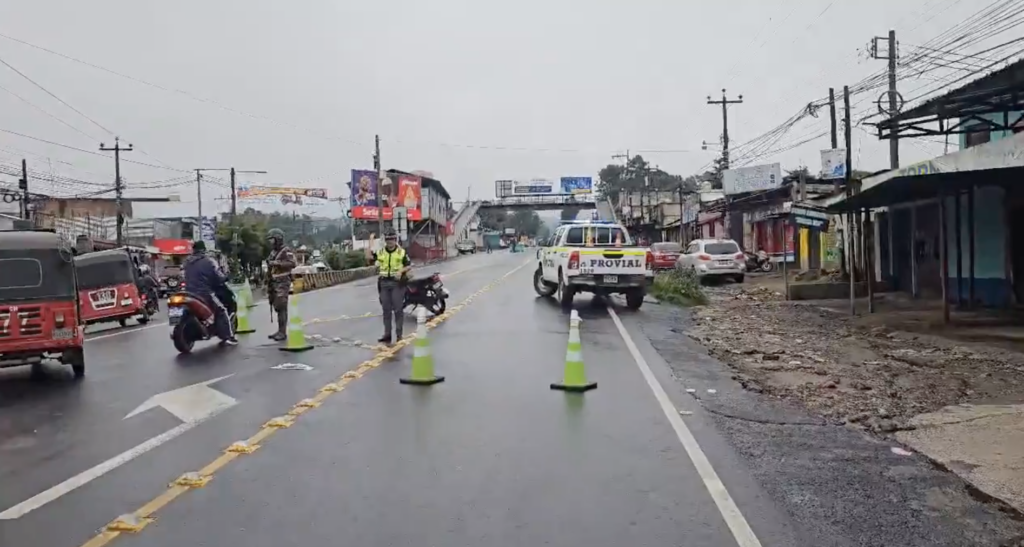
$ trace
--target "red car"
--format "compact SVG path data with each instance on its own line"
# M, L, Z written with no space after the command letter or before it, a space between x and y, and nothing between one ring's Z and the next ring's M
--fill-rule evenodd
M674 269L676 262L682 251L682 247L679 243L671 242L659 242L651 245L651 249L654 259L653 267L655 271L659 270Z

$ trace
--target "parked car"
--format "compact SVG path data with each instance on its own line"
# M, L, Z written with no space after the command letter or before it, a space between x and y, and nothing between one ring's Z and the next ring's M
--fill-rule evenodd
M660 242L652 244L650 248L652 252L654 260L653 266L654 270L664 270L674 268L677 260L681 254L683 249L679 243L673 242Z
M728 239L699 239L691 242L676 262L676 267L681 270L693 271L696 275L702 278L716 277L721 278L730 278L739 283L743 282L746 270L746 256L735 241Z
M456 243L456 248L459 254L475 254L476 250L476 244L471 240L463 240Z

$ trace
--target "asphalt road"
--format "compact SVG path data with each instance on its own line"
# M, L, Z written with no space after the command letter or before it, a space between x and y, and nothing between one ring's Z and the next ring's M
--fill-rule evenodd
M530 253L471 256L437 266L452 294L450 312L429 332L433 357L446 382L427 388L399 384L410 368L412 346L383 355L373 346L382 329L372 279L299 296L313 351L284 353L265 337L271 330L265 304L252 310L257 332L235 348L202 347L188 357L176 356L165 325L96 333L87 345L88 374L77 384L56 370L51 380L33 383L20 371L0 373L0 547L243 545L250 547L289 545L617 546L998 545L985 541L1012 533L1011 519L981 502L949 495L955 485L931 476L931 492L914 493L922 483L906 469L921 462L887 460L888 446L875 443L876 466L857 465L849 473L834 461L847 454L834 446L818 480L795 475L785 462L791 457L802 474L818 472L807 452L834 444L838 430L816 442L815 423L786 433L791 452L759 431L738 430L724 407L707 404L717 396L757 418L782 412L732 392L725 372L671 335L672 318L658 305L634 313L578 296L584 360L599 388L583 395L551 391L548 384L561 378L568 333L568 314L532 292ZM141 511L156 518L138 533L98 533L119 515ZM264 423L314 395L321 404L302 413L289 428L266 429ZM944 494L974 516L977 529L955 534L967 521L949 518L950 507L924 503ZM167 487L181 474L204 468L213 478L201 488ZM225 447L256 434L260 449L250 454L223 456ZM347 371L354 371L338 393L317 394ZM312 370L273 370L287 362L308 365ZM858 483L853 472L873 474ZM844 487L858 494L828 491ZM857 519L836 517L848 511Z

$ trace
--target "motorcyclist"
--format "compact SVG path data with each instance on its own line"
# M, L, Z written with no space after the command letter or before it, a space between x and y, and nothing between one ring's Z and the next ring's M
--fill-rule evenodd
M227 279L216 261L206 253L206 244L202 241L196 241L193 245L193 253L185 262L183 266L185 282L188 292L202 299L215 313L214 331L224 344L233 346L238 344L229 320L229 312L225 305L216 295L226 298L224 291L231 292L227 285Z
M136 283L140 293L145 295L147 300L155 303L159 308L159 296L158 291L159 283L152 275L149 266L145 264L141 264L138 269L138 274Z

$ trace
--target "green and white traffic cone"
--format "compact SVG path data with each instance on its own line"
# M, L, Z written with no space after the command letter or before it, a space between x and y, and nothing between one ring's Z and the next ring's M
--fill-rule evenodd
M286 328L287 332L286 343L284 347L278 348L282 351L291 352L301 352L313 349L313 346L307 343L305 337L301 318L299 313L298 296L290 296L288 300L289 312L289 321Z
M250 334L256 332L250 322L248 314L248 307L245 301L245 294L243 289L240 289L235 292L236 296L236 315L237 327L234 334Z
M552 383L549 388L569 392L584 392L597 388L597 382L587 382L585 371L579 327L582 320L576 310L572 310L570 320L569 338L566 353L564 375L563 381L559 383Z
M444 376L435 375L433 359L427 335L426 309L421 307L418 311L417 320L417 331L414 343L411 376L399 379L401 384L426 386L433 385L444 381Z
M248 278L245 278L243 285L243 292L245 296L246 301L246 305L249 309L257 306L256 302L255 304L253 292Z

